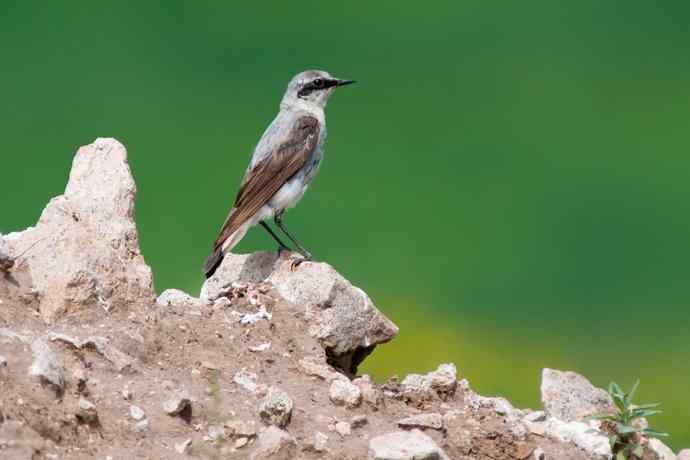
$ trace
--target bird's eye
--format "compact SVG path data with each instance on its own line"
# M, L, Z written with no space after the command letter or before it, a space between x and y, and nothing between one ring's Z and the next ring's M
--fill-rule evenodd
M319 78L314 80L313 83L316 88L320 88L323 87L324 83L324 80Z

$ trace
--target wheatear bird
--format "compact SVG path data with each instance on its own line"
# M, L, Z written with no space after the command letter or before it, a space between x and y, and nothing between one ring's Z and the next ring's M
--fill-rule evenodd
M310 260L312 256L287 229L282 220L285 210L295 206L302 197L316 174L323 156L323 147L326 135L325 107L335 88L353 83L355 81L336 79L325 71L309 70L296 75L290 82L280 104L280 112L264 133L255 149L232 208L213 246L213 250L203 267L206 276L210 277L222 261L224 255L237 245L250 228L260 223L278 243L281 249L289 249L271 229L265 221L273 218L275 223L295 245L304 260Z

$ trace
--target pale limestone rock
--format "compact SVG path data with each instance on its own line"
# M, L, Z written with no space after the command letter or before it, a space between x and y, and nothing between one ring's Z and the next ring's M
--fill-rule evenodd
M608 438L602 433L598 431L598 422L585 423L581 422L565 422L556 418L549 418L544 424L545 435L563 442L570 442L591 455L605 457L607 458L611 456L611 450Z
M188 410L191 406L191 400L189 396L185 391L179 391L175 392L171 398L163 402L162 406L165 413L171 416L176 416L181 414Z
M337 405L344 405L351 408L358 406L361 402L362 398L361 390L354 384L345 378L340 378L333 380L329 389L329 397L332 402Z
M394 432L378 436L371 439L369 445L369 460L449 460L449 458L441 448L436 445L432 438L418 430L404 431Z
M249 457L250 460L292 460L296 458L297 446L295 441L289 433L274 426L270 426L259 434L255 449Z
M420 428L424 429L426 428L438 430L443 430L443 418L441 414L437 413L423 413L404 418L398 421L396 424L402 428Z
M401 383L402 394L407 397L429 397L435 395L445 400L455 392L457 385L457 371L454 364L451 363L447 364L441 364L436 370L424 375L416 374L410 374L405 377Z
M378 389L371 379L370 376L365 374L360 377L353 380L352 382L359 387L362 394L363 401L375 408L382 404L384 399L382 391Z
M657 460L677 460L677 458L673 451L660 440L655 438L650 438L648 444L648 449L652 451L653 454Z
M130 415L134 420L139 421L145 418L145 413L140 407L135 405L131 405L129 411Z
M39 309L43 319L50 322L68 313L88 309L97 311L106 310L146 308L152 304L155 298L151 271L140 252L134 214L136 187L130 171L124 146L114 139L99 138L92 144L80 148L75 156L65 194L52 199L42 213L36 226L4 237L13 256L23 253L22 263L26 263L35 289L40 299Z
M195 298L181 290L175 289L167 289L156 300L156 305L162 307L172 307L194 308L198 309L206 305L206 303L200 299Z
M677 460L690 460L690 449L682 449L677 455Z
M595 387L584 377L574 372L555 370L546 368L542 370L541 397L543 409L549 417L554 417L566 422L581 421L586 417L597 413L614 412L615 410L610 397L604 390Z
M248 255L227 254L217 272L205 282L201 292L201 299L210 303L231 293L233 284L266 282L273 286L281 297L304 310L308 326L308 333L319 341L329 357L329 362L351 375L356 373L357 366L373 349L376 345L390 340L398 333L398 328L379 311L363 291L353 286L330 266L324 263L306 262L295 268L290 258L281 258L275 253L260 252Z
M290 421L293 408L293 401L287 393L276 387L269 387L267 394L261 403L259 409L259 415L264 422L270 425L275 425L281 428L286 427Z
M60 333L50 332L47 337L52 341L60 341L68 344L78 349L87 348L93 349L114 365L118 372L131 372L134 368L135 359L122 352L111 344L109 339L98 336L94 336L81 339Z
M31 346L33 357L33 361L29 371L29 375L40 378L41 382L51 384L55 388L56 392L61 393L64 389L64 372L61 364L56 355L50 347L46 339L41 337L34 340Z

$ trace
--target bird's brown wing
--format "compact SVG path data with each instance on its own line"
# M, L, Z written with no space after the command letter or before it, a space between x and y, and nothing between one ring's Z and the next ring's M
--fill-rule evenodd
M313 152L317 144L319 136L319 124L316 118L309 116L304 116L297 119L289 133L285 142L248 172L238 193L233 207L221 230L219 235L214 244L214 251L218 250L227 238L236 231L277 193L280 189L306 162Z

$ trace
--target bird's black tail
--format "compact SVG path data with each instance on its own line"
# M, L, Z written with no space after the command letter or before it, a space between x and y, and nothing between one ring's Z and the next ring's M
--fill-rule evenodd
M205 274L206 278L210 278L214 273L223 260L224 254L221 247L217 247L207 259L203 266L203 270Z

